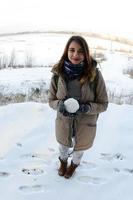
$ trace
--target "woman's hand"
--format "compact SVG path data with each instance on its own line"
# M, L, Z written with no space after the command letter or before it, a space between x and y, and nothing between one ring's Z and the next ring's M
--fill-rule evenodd
M79 111L81 113L86 113L90 112L91 107L90 106L89 104L80 104L78 112Z

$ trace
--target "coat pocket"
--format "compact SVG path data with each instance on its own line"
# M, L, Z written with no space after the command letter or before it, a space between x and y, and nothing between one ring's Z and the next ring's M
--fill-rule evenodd
M86 149L90 148L93 144L96 133L96 125L94 124L81 124L78 131L77 136L77 147L81 149Z
M91 145L92 146L96 133L96 125L94 124L84 124L84 130L83 128L84 132L83 130L84 133L83 133L86 140L87 142L88 140L89 146Z
M87 126L92 127L96 127L96 124L93 124L87 123Z

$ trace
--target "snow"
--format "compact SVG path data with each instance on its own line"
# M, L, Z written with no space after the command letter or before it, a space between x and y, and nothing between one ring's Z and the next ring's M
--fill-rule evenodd
M75 113L79 108L79 104L77 100L73 98L70 98L66 100L65 99L64 103L66 110L71 113Z
M77 169L75 176L68 180L63 177L58 176L57 171L59 165L58 158L58 145L55 138L55 124L56 112L49 107L47 103L23 102L25 103L10 104L0 107L0 190L1 200L12 200L16 199L23 200L44 200L42 199L52 200L55 198L58 200L64 200L73 199L77 200L82 198L88 200L88 199L95 200L99 198L103 200L115 200L119 199L124 200L131 200L133 196L132 186L133 168L133 150L132 146L133 136L133 128L132 124L133 114L133 106L128 103L133 94L133 81L128 75L123 74L123 70L127 68L129 63L128 56L113 52L106 52L107 60L101 63L101 71L104 77L107 87L108 93L114 93L115 98L121 99L122 105L110 103L107 111L101 114L98 121L97 133L93 147L85 153L80 166ZM6 69L0 70L0 91L3 95L22 92L28 94L32 87L42 87L42 82L46 91L48 90L51 76L51 67L33 67L35 68L13 69ZM45 54L43 48L38 47L43 46L42 41L43 37L37 36L37 40L35 40L36 37L29 36L26 43L21 42L22 46L20 44L16 46L18 39L18 35L16 38L17 42L11 45L11 41L15 41L15 37L7 42L7 38L4 38L3 46L0 46L2 52L6 52L13 46L17 54L21 55L18 59L22 56L24 58L21 53L27 51L27 45L30 39L30 51L35 47L31 53L34 57L38 59L38 65L43 64L49 65L57 61L61 50L61 53L68 36L56 37L47 35L45 46ZM21 41L23 40L23 36L21 36ZM130 59L130 67L132 62ZM24 36L25 40L28 38ZM8 45L10 42L10 48Z
M45 84L45 89L48 90L50 82L51 72L51 68L45 68L39 67L37 68L32 68L12 69L14 70L9 69L5 69L0 71L0 88L4 94L13 93L13 94L22 93L28 94L30 89L34 87L34 85L40 87L41 81L43 84L43 88Z
M6 55L8 62L10 59L10 57L13 52L15 55L15 62L18 64L25 64L27 57L31 58L33 62L34 65L50 65L58 61L62 53L65 43L70 36L70 35L65 34L61 36L60 34L46 34L41 33L43 34L26 34L10 36L6 36L0 37L0 51L1 57Z
M67 180L63 177L58 176L57 169L59 165L58 158L58 145L55 139L54 127L56 112L49 108L48 104L29 102L9 105L0 107L0 134L1 138L0 143L0 187L1 199L5 200L12 199L26 200L44 199L51 200L55 198L59 200L76 199L89 199L94 200L100 197L103 200L107 199L112 200L122 199L123 200L131 200L133 195L132 186L133 166L132 168L133 152L132 144L133 136L132 134L133 130L132 122L133 116L133 106L129 105L121 105L109 104L108 110L100 115L98 122L97 135L93 147L84 154L81 164L77 169L76 174L71 179Z
M102 63L102 73L106 83L107 91L108 89L108 94L112 94L117 98L121 99L120 103L129 103L133 95L133 89L132 91L133 85L133 79L123 73L124 69L128 69L129 62L128 61L128 57L125 55L118 54L114 53L109 53L105 56L107 57L107 62Z

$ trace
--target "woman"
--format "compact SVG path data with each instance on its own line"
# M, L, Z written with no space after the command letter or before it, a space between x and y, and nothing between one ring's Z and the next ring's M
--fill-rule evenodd
M54 66L52 70L53 74L51 81L49 93L49 104L51 108L57 110L56 127L56 138L59 144L59 156L60 166L58 170L58 174L66 178L70 178L74 174L75 170L79 165L81 161L84 151L90 148L93 144L96 132L96 123L98 118L98 114L105 111L108 105L108 99L104 80L100 71L96 67L97 63L90 54L88 45L86 41L83 37L79 36L72 36L68 41L65 48L62 56L58 63ZM68 166L69 151L73 147L71 164ZM69 105L71 102L70 100L68 104L67 103L70 99L77 104L71 104L71 109ZM78 106L76 107L74 109L74 105Z

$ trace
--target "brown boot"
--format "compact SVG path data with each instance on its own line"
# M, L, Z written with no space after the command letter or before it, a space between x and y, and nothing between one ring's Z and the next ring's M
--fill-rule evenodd
M71 165L68 167L66 172L64 176L65 178L69 178L73 175L75 171L78 166L79 165L74 164L73 161L71 161Z
M64 161L59 157L60 162L60 166L58 170L58 174L61 176L64 176L65 172L66 174L67 166L67 161L68 160Z

